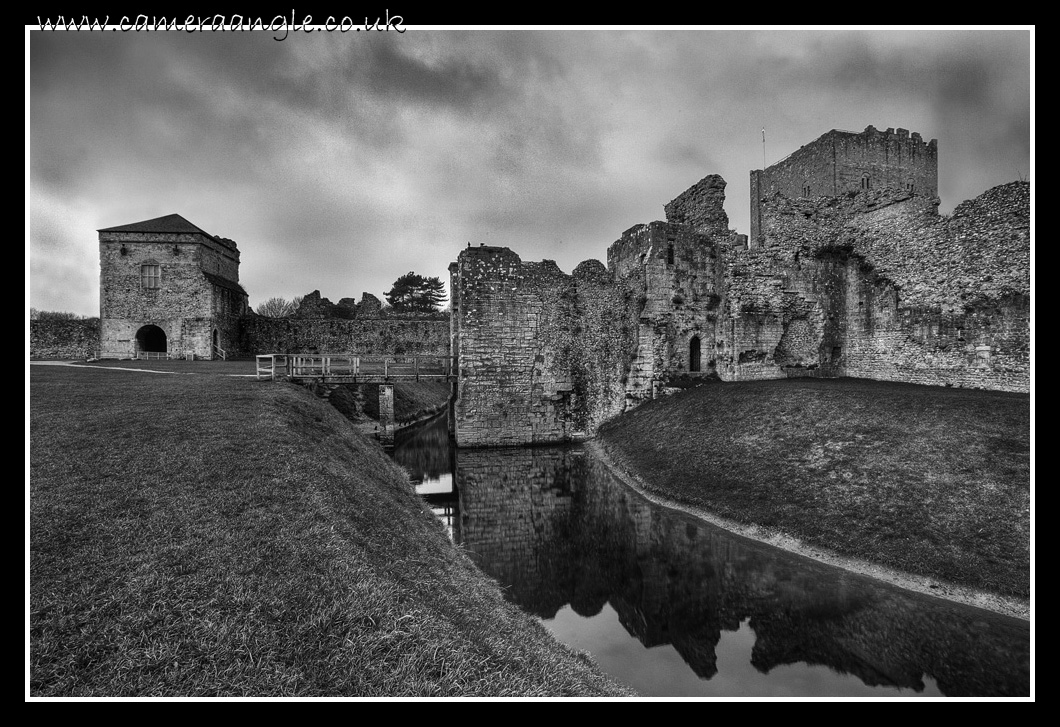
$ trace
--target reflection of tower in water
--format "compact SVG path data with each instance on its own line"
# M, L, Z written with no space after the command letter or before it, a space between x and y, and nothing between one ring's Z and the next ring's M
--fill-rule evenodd
M564 612L564 633L577 633L570 645L597 654L629 653L629 665L614 663L615 675L632 684L656 649L672 649L698 680L728 679L738 670L719 657L719 643L743 631L754 675L766 675L779 694L806 687L808 670L826 666L835 677L813 677L825 697L854 684L882 694L1025 696L1029 689L1029 629L1027 623L906 591L740 537L689 514L656 505L613 478L610 468L577 445L555 446L459 449L457 453L457 479L460 495L461 545L479 567L501 584L510 600L549 624ZM623 651L629 641L639 642L639 648Z
M911 593L748 541L681 512L658 507L614 480L608 468L579 446L452 449L444 416L397 439L393 458L408 470L416 488L478 567L498 581L512 602L549 624L565 607L582 620L576 647L600 654L621 652L628 641L640 642L632 653L647 655L663 647L671 649L700 684L733 678L717 652L724 637L752 631L750 666L782 692L804 687L807 670L826 665L833 677L813 677L825 696L855 681L890 697L900 693L993 696L1026 695L1029 688L1029 630L1026 623ZM614 665L616 677L632 682L644 664Z
M443 413L423 425L397 435L392 456L409 474L410 480L415 486L417 494L421 495L444 525L452 540L460 543L459 511L457 491L454 475L455 465L455 452L451 445L448 428L448 415Z

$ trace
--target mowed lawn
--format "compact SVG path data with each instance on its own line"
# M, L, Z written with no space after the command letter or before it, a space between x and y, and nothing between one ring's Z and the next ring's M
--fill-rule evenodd
M598 439L653 491L743 524L766 526L813 545L901 570L1011 597L1029 598L1031 575L1031 404L1029 395L851 379L794 379L758 382L709 383L642 405L602 428Z
M215 374L167 374L49 366L30 366L30 581L29 688L31 696L624 696L632 693L604 677L587 658L557 643L537 621L506 602L499 587L475 568L415 493L403 470L332 408L297 386Z

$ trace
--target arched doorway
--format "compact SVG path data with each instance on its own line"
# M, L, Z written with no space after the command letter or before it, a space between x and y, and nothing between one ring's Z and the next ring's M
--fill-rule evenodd
M214 328L212 335L212 345L211 358L217 358L221 347L220 346L219 333L218 329Z
M153 325L145 325L138 330L136 334L137 353L143 352L154 353L163 353L167 352L167 338L165 333L160 327Z
M693 336L690 341L689 348L689 372L701 372L701 342L699 336Z

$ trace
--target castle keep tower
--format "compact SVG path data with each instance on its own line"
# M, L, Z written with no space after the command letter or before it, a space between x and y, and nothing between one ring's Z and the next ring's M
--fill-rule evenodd
M750 174L751 224L750 247L762 246L762 199L770 195L779 194L789 198L826 196L835 197L846 193L886 187L928 197L936 197L938 185L937 139L925 143L919 133L890 128L883 132L870 125L861 133L834 129L763 170L753 170Z
M240 317L247 312L247 294L238 281L239 253L235 241L209 234L177 214L99 230L100 282L101 358L223 358L238 342Z

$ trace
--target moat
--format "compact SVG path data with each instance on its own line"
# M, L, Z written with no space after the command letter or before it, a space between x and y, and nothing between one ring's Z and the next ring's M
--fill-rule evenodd
M422 494L476 564L504 587L511 601L538 618L561 642L590 653L602 669L647 697L953 697L1028 696L1030 692L1030 623L907 591L731 534L700 519L652 504L613 477L606 465L580 446L472 449L451 448L444 416L397 440L393 457L407 469Z

